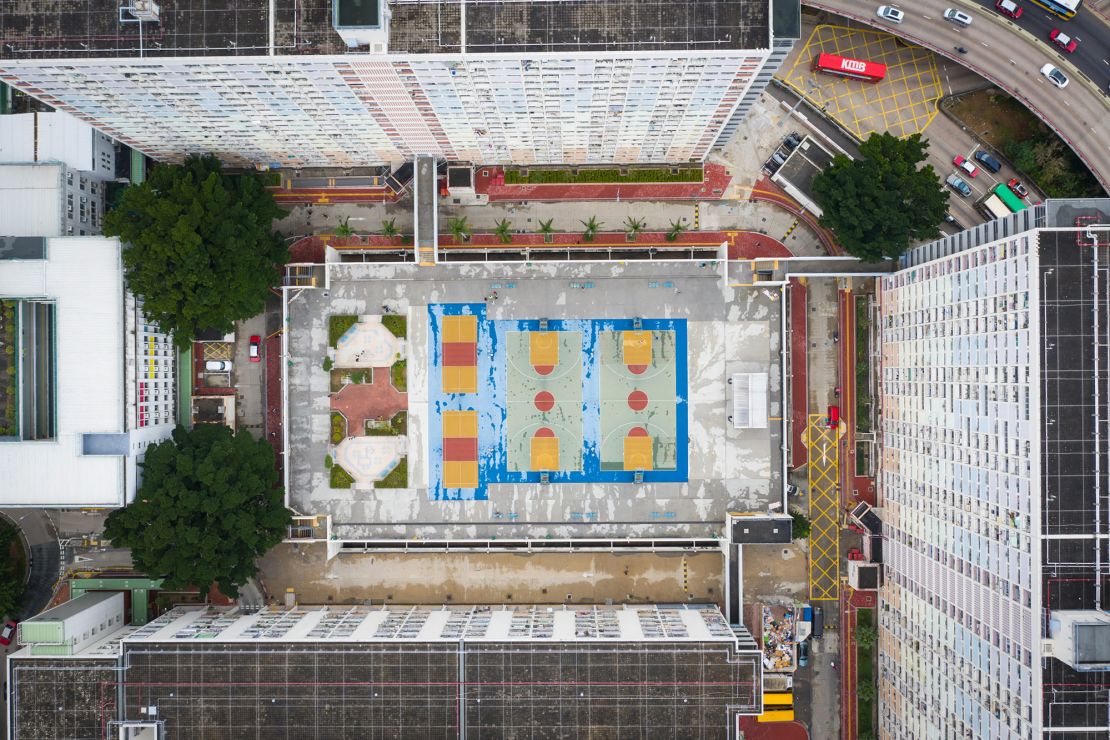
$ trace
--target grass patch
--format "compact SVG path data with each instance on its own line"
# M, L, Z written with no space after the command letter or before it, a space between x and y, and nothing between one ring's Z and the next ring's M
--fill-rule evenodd
M392 385L399 391L403 392L407 391L407 364L405 360L399 360L392 365L390 371Z
M394 336L404 339L407 335L407 317L391 314L382 317L382 323Z
M970 130L986 143L1009 158L1015 167L1027 176L1050 197L1102 197L1103 193L1097 181L1067 145L1048 127L1018 101L995 88L975 91L945 102L947 109Z
M866 433L871 431L871 399L869 391L870 368L869 364L870 352L869 341L870 337L868 303L866 296L855 296L856 328L855 397L855 422L857 432Z
M373 382L373 373L372 368L358 370L344 369L332 369L330 372L330 391L333 393L338 392L345 384L368 384Z
M857 697L858 733L861 737L867 734L874 735L874 726L873 719L877 699L858 695L858 687L865 685L874 685L874 667L875 651L874 647L866 648L856 645L857 673ZM874 626L874 611L870 609L858 609L857 614L857 627L866 626L870 627Z
M403 436L407 434L407 412L401 410L389 420L366 420L365 425L365 436Z
M337 347L337 343L346 331L358 321L358 317L354 315L334 315L329 317L328 330L329 342L329 346L333 347Z
M330 470L330 488L350 488L354 481L353 477L343 468L337 464L333 464Z
M17 333L16 328L16 305L14 301L0 300L0 363L0 436L15 436L17 431L16 416L18 400L16 388L16 365L18 358L16 354Z
M614 183L612 184L638 183L702 182L704 178L703 168L679 168L674 172L669 168L627 168L623 175L620 168L579 168L576 174L570 168L542 169L529 168L526 175L518 169L505 169L505 184L513 185Z
M331 440L332 444L338 444L346 438L347 434L347 422L345 418L342 414L333 411L331 414Z
M407 457L402 457L395 468L382 480L375 483L375 488L407 488L408 484L407 465Z

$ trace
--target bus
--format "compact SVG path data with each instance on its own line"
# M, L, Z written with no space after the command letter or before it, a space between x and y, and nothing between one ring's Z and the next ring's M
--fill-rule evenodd
M882 64L824 53L820 53L815 57L811 66L812 71L867 81L873 83L877 83L885 77L887 66Z
M996 195L989 194L978 201L976 205L984 217L990 220L1001 218L1011 215L1011 211L1006 206Z
M1035 4L1049 11L1062 19L1067 20L1074 18L1081 4L1081 0L1030 0Z
M999 198L1011 212L1015 213L1025 209L1027 205L1024 201L1013 193L1006 184L1001 183L992 188L991 192Z

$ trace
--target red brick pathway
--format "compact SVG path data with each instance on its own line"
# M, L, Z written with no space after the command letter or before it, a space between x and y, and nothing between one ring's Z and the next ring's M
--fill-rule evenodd
M388 419L398 412L407 409L407 393L397 391L390 382L390 368L373 368L374 380L370 384L350 384L345 386L331 396L331 406L332 410L341 412L348 421L348 436L362 436L366 419Z
M798 278L791 278L789 292L790 325L792 438L791 468L796 468L806 463L808 458L807 449L801 440L807 425L808 403L807 370L808 345L807 332L807 288Z
M809 734L805 726L798 722L783 722L759 723L754 716L740 717L739 724L745 740L808 740Z
M580 201L713 200L722 198L732 178L731 174L723 165L708 163L704 165L705 180L700 183L636 183L606 184L600 183L553 185L503 185L503 168L491 166L476 169L474 186L477 193L487 195L490 201Z

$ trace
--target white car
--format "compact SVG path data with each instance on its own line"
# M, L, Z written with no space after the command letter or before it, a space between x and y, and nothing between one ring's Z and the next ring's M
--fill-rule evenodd
M1061 89L1065 88L1069 84L1069 79L1057 68L1051 64L1046 64L1040 68L1040 73L1046 77L1052 84Z
M890 6L883 5L878 7L876 13L879 18L895 23L902 23L904 16L904 11Z

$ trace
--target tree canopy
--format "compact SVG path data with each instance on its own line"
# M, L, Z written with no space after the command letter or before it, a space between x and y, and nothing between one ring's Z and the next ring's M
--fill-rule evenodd
M223 173L218 159L210 156L189 156L182 165L158 165L143 183L126 188L116 206L105 215L103 230L108 236L119 236L124 243L123 261L130 290L142 299L144 314L164 330L173 332L178 345L184 347L203 329L230 331L233 322L262 312L269 287L280 282L279 266L288 259L288 250L272 230L272 221L284 214L256 174L230 175Z
M153 577L165 578L167 588L183 588L193 584L205 592L213 582L228 596L238 596L238 587L257 572L255 559L280 542L292 517L283 504L283 489L279 488L272 446L241 431L234 434L225 426L201 425L191 430L178 426L170 439L148 448L142 466L142 479L134 503L113 512L106 521L105 534L115 545L130 548L135 567Z
M926 158L928 143L918 133L902 140L885 132L873 134L860 146L861 159L852 160L839 154L827 169L814 178L812 188L817 202L823 212L820 223L830 230L848 253L868 261L896 258L913 242L937 237L946 211L949 195L931 165L919 166Z

